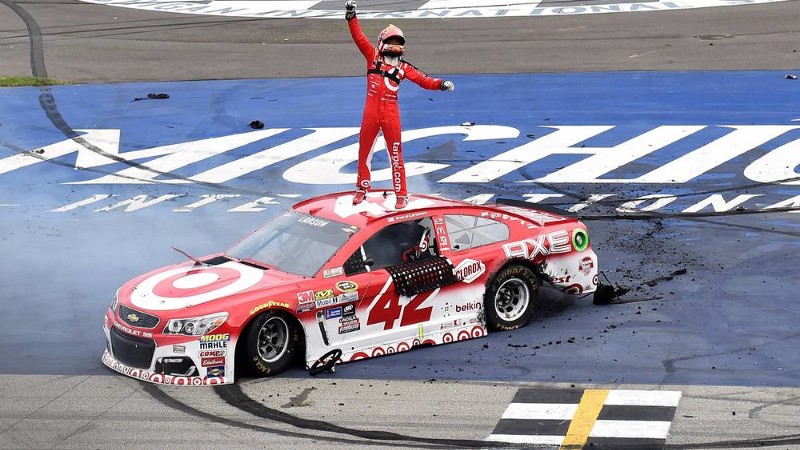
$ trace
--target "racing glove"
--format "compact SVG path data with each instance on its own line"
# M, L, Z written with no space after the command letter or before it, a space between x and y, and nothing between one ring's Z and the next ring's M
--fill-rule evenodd
M451 81L443 81L440 88L441 91L454 91L455 87L454 88L454 83Z
M345 18L349 21L356 17L356 13L357 3L355 0L348 0L345 5L346 10L346 14Z

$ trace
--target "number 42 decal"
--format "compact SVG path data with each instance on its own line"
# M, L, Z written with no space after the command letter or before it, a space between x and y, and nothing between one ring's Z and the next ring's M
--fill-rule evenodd
M439 289L439 287L433 291L422 293L410 298L410 301L405 305L401 305L397 295L385 295L385 289L380 293L370 308L367 323L369 325L384 323L384 330L392 329L397 319L400 318L400 327L429 321L431 317L432 306L420 307L427 299L435 296Z

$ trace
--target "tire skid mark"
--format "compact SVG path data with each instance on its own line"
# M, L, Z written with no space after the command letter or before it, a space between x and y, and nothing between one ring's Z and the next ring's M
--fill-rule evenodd
M364 445L364 441L352 439L322 436L290 431L242 422L235 420L222 417L199 410L171 396L162 390L156 385L145 382L141 382L143 391L150 395L155 400L177 411L183 412L201 419L233 427L268 433L286 437L310 440L322 440L332 442L357 445ZM392 444L398 446L403 446L403 444Z
M238 384L217 386L212 389L228 404L241 410L259 417L291 425L299 428L348 435L374 441L384 441L391 442L393 446L400 445L404 441L419 447L419 444L428 444L437 446L433 448L448 447L488 448L492 447L513 448L522 446L506 443L497 443L489 441L461 439L448 439L426 438L404 435L391 432L375 430L363 430L344 427L326 421L311 419L304 419L284 412L269 408L254 400L244 393Z

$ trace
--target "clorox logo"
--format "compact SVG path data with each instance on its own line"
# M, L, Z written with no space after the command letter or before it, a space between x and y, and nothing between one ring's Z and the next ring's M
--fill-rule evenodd
M485 271L485 265L480 261L476 261L468 258L460 262L454 271L456 277L461 281L466 283L470 283L480 277Z

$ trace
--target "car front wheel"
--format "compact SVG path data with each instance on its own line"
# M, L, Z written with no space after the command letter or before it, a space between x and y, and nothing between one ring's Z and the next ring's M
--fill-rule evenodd
M277 374L285 370L291 363L300 345L300 331L296 322L283 313L275 311L267 311L256 318L248 328L246 345L248 362L256 376L269 376Z
M487 325L493 330L510 330L522 327L528 324L533 317L535 304L537 302L540 283L536 275L530 268L519 265L512 265L499 272L490 283L485 298L485 305Z

